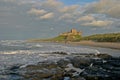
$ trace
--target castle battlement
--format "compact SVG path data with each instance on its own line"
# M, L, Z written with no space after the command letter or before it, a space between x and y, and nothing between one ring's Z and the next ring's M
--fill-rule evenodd
M69 36L70 35L82 35L82 32L80 31L75 30L77 29L71 29L71 31L69 32L65 32L59 35Z

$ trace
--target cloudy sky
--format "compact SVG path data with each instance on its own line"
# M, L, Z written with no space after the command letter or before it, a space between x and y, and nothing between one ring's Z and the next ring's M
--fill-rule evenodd
M0 40L11 39L23 39L42 38L48 38L53 37L58 35L62 32L68 31L73 28L75 28L78 30L83 32L83 35L89 35L99 33L103 33L120 32L120 0L0 0Z

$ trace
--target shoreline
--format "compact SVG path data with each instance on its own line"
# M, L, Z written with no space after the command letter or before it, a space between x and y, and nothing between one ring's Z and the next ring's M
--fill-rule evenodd
M100 47L105 48L116 49L120 50L120 43L110 42L100 42L86 41L82 41L78 42L69 42L65 44L79 45L87 46Z
M107 48L120 50L120 42L101 42L87 41L73 42L69 42L61 41L63 42L50 41L28 41L26 42L35 43L33 42L37 43L41 42L50 43L59 43L64 44L77 45L89 46L96 47Z

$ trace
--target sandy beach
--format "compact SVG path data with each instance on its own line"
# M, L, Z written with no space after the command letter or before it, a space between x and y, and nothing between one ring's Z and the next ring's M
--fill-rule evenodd
M120 49L120 43L110 42L100 42L86 41L81 41L79 42L69 42L69 44L78 45L84 45L88 46L101 47L115 49Z

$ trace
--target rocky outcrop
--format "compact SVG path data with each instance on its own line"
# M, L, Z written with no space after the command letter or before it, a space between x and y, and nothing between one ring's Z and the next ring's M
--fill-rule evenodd
M12 76L13 79L11 80L119 80L120 78L120 58L115 58L107 54L100 54L96 55L92 54L87 54L89 55L80 55L72 56L70 55L64 58L58 59L60 60L52 61L45 61L37 63L38 64L29 65L22 67L20 66L22 65L15 65L8 69L5 74Z

